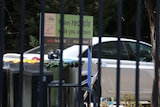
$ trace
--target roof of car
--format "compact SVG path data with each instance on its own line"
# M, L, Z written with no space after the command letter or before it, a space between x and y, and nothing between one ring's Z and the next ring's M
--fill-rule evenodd
M101 37L101 42L104 42L115 41L119 39L116 37ZM93 37L92 40L92 45L98 44L99 42L99 37ZM138 40L125 38L120 38L121 41L127 41L136 42ZM151 44L141 41L140 40L141 43L151 46Z

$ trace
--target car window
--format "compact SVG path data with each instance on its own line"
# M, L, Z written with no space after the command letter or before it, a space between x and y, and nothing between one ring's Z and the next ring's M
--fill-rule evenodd
M44 44L44 54L48 54L49 52L54 51L57 49L58 49L59 46L55 44L54 45L52 44ZM40 46L38 46L36 47L31 49L25 52L26 53L40 54ZM66 48L65 46L64 49Z
M112 59L117 59L117 41L114 41L110 42L105 42L101 43L101 48L102 46L101 51L101 58ZM123 43L122 41L121 44L122 42L121 47L121 59L125 60L129 60L130 59L126 48ZM93 46L92 49L92 58L98 58L98 54L99 48L98 50L99 46L98 45L100 44L97 44ZM83 57L87 57L87 50L83 53Z
M46 45L45 43L44 48L44 54L47 54L51 51L55 49L55 46L53 45ZM33 48L25 52L26 53L30 53L39 54L40 52L40 46Z
M139 60L145 62L151 62L152 60L152 47L141 43L140 44L139 54L140 52L139 56L140 54L139 59ZM128 44L131 48L132 52L135 54L136 57L136 42L128 42Z

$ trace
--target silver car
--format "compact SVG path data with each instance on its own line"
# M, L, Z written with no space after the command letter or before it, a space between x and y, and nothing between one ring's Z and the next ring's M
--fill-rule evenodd
M117 43L117 38L113 37L102 37L102 41L101 46L102 46L101 53L101 89L102 97L111 97L116 98L116 85L117 65L117 47L116 49ZM120 96L122 100L126 94L131 94L135 95L135 91L136 67L136 40L130 39L121 38L121 46L120 50L121 50L120 71ZM139 68L140 72L139 83L140 86L139 93L140 100L144 101L150 101L151 99L152 88L154 75L154 69L152 61L152 48L150 44L141 41L140 43L139 56ZM98 41L98 37L93 37L92 40L92 57L91 62L92 60L91 67L92 67L91 74L93 77L97 74L98 70L98 53L99 49L98 45L99 45ZM63 58L74 58L78 57L79 53L79 45L75 45L68 48L63 51ZM87 75L88 71L88 46L84 45L86 46L82 46L82 60L85 62L82 67L83 68L82 75Z

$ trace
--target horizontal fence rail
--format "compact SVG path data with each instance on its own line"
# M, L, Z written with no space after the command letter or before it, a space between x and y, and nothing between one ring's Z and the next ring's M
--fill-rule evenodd
M46 56L45 49L45 15L47 6L46 5L47 0L40 0L40 6L38 10L40 15L39 20L39 43L40 49L39 53L40 55L39 62L31 65L27 62L26 64L25 53L25 49L27 38L26 28L27 14L25 14L28 7L26 5L27 0L20 0L20 4L19 11L19 16L17 15L20 25L18 30L20 39L19 47L20 53L18 58L19 62L16 60L18 63L13 63L16 59L12 59L12 61L6 62L4 61L5 41L4 43L6 34L5 29L8 11L6 13L5 6L7 0L0 0L0 106L3 107L102 107L102 99L103 87L102 89L103 76L102 74L105 66L107 68L109 64L104 64L104 60L102 52L103 50L103 42L104 23L106 23L104 20L105 6L103 0L98 0L97 4L98 6L97 10L98 14L97 22L93 24L93 33L95 24L98 29L97 33L98 41L98 49L96 54L97 62L91 62L95 57L93 53L94 50L92 44L88 44L87 65L84 59L84 44L83 40L86 39L84 34L85 10L84 12L86 0L75 0L78 4L77 8L79 21L77 25L78 25L78 53L78 57L71 59L67 59L67 63L65 63L64 52L63 50L66 48L65 39L65 24L68 22L65 22L65 17L67 5L65 0L60 0L58 7L60 16L59 25L55 27L58 27L60 28L58 32L60 33L58 45L59 51L56 53L57 55L55 59L44 60ZM121 67L123 56L123 48L124 43L121 42L123 26L122 24L123 12L123 0L117 0L117 15L116 48L116 68L115 73L116 77L114 82L116 83L113 90L106 90L109 91L115 91L115 100L114 102L116 106L123 105L121 101L121 86L124 86L121 83L122 78L120 77L123 75ZM134 75L135 95L135 107L139 107L140 95L140 76L141 72L140 63L141 65L140 58L141 38L142 32L141 28L142 18L142 0L137 0L136 9L135 34L136 46L134 59L135 65L135 77ZM153 92L154 100L154 107L158 107L159 95L159 87L158 85L159 79L159 27L160 1L157 0L157 12L155 28L155 36L156 40L155 44L155 51L154 72L154 88ZM87 75L83 76L84 64L88 67L87 71ZM76 68L78 76L74 75L75 72L69 71L71 66L71 68ZM50 66L49 61L56 64L52 66L52 69L47 69L47 66ZM70 72L73 74L74 79L72 82L69 77L72 75L69 75ZM97 71L94 76L92 70ZM93 64L97 66L95 70ZM111 59L109 63L113 63ZM49 58L49 52L47 57ZM107 88L108 84L105 84ZM53 102L56 105L52 105ZM106 78L109 77L107 74ZM50 72L53 70L55 72Z

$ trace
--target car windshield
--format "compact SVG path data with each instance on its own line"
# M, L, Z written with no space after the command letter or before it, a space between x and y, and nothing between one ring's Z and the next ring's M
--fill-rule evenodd
M69 47L65 49L64 49L63 53L63 57L78 57L79 56L80 46L81 45L74 45ZM88 49L88 46L86 45L82 45L82 51L81 49L82 53Z
M59 46L54 44L55 45L51 44L44 44L44 54L48 54L49 52L54 51L59 48ZM27 53L31 53L36 54L34 53L39 54L40 54L40 46L38 46L36 47L24 52L26 54ZM67 47L62 48L65 49Z

